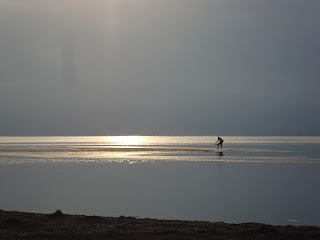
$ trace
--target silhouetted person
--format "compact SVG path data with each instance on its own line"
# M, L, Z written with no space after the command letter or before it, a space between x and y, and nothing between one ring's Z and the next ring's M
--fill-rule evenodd
M222 150L222 146L224 141L222 138L218 137L218 139L216 143L218 149L219 149L219 145Z

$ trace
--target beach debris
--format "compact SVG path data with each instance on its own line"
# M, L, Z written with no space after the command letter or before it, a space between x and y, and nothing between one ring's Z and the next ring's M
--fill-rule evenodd
M52 213L51 216L55 217L59 217L64 216L64 215L61 210L56 210L56 212Z

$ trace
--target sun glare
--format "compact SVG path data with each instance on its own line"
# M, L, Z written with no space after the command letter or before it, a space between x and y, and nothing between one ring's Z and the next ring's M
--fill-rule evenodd
M139 136L116 136L111 138L112 140L112 142L116 143L118 145L138 145L146 141L145 137Z

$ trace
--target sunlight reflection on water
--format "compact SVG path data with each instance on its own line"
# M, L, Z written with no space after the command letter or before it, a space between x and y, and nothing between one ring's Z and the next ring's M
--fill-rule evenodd
M202 161L249 162L292 163L320 163L320 154L319 149L320 141L320 137L225 137L225 144L226 148L219 150L214 147L215 138L211 136L181 136L177 137L155 136L107 136L103 137L0 137L0 164L42 163L83 162L98 162L102 163L118 161L125 161L136 162L140 160L145 161Z
M319 182L320 152L320 137L223 137L225 141L224 150L216 149L214 144L216 137L208 136L174 137L155 137L122 136L120 137L0 137L0 186L1 192L0 205L3 209L42 212L52 212L59 208L67 213L104 215L109 216L131 215L141 217L175 219L187 219L234 222L243 222L254 221L274 224L319 225L319 192L315 190L314 184Z

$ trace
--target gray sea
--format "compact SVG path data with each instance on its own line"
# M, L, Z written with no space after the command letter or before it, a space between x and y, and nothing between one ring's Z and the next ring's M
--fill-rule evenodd
M59 209L64 213L109 216L131 216L145 218L221 221L233 223L256 222L277 225L311 225L320 226L320 193L319 189L320 177L320 137L255 137L221 136L224 140L223 149L216 149L215 143L217 136L87 136L85 137L0 137L0 209L18 211L51 213Z

